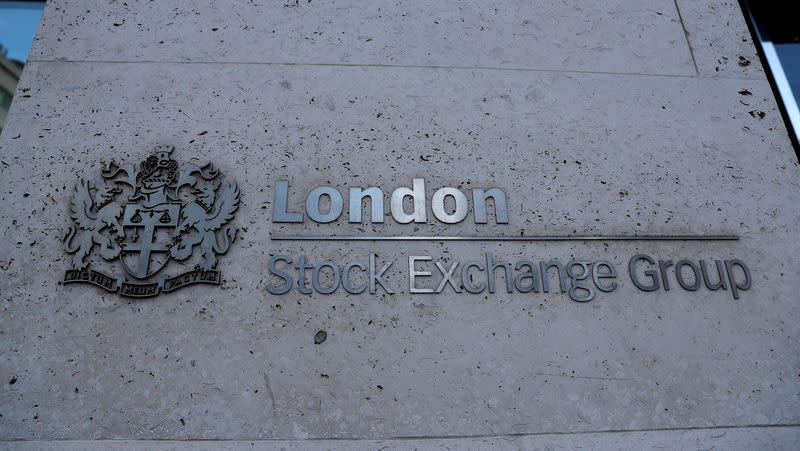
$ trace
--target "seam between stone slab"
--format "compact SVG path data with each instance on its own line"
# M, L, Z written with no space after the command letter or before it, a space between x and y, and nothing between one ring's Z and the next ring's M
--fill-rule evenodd
M766 76L743 76L739 77L710 75L689 74L685 75L679 74L668 74L625 72L595 71L545 68L528 68L477 66L447 66L425 65L401 65L342 63L309 63L287 62L205 61L168 61L146 60L129 61L101 60L71 60L60 58L50 60L30 59L25 63L90 64L162 64L213 65L242 65L265 66L298 67L327 67L405 69L459 70L488 71L529 72L604 75L620 75L650 77L659 77L689 79L738 80L766 80Z
M129 438L109 439L22 439L0 440L0 443L31 442L86 442L90 441L103 442L122 442L126 441L137 442L227 442L250 441L294 442L303 441L307 442L322 441L381 441L430 440L479 439L498 438L519 438L537 436L555 436L607 434L662 432L707 431L745 429L783 429L800 428L800 423L795 424L764 424L709 426L637 429L570 431L520 433L504 434L449 435L396 436L392 437L319 437L303 439L291 438L249 438L245 437L227 438L148 439L133 439Z
M694 66L696 74L699 75L699 70L697 64L689 38L689 34L686 28L681 14L680 9L677 3L677 0L673 0L684 34L685 40L691 56Z
M394 437L385 440L405 440L428 439L492 438L540 436L556 435L554 436L575 435L604 434L635 433L661 432L699 431L708 430L706 431L743 429L753 429L768 428L772 429L785 428L799 428L800 424L754 424L738 426L734 425L722 426L695 426L668 428L624 429L616 430L612 429L606 430L573 431L519 433L498 435L494 434L450 436L410 436Z

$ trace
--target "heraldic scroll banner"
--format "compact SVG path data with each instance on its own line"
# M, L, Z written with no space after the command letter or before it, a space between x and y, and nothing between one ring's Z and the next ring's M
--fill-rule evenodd
M101 177L91 181L81 179L76 185L70 204L70 216L73 222L68 228L64 239L65 251L71 255L72 268L66 271L63 283L88 283L128 297L149 297L197 283L220 284L220 273L216 268L218 255L225 254L236 237L237 229L230 223L239 205L239 190L235 181L227 181L210 163L202 167L191 163L180 169L178 162L170 158L175 147L157 146L154 153L137 167L131 164L118 165L112 161L101 173ZM182 271L172 276L165 274L167 267L182 267ZM100 270L114 265L118 268L117 275L110 275Z

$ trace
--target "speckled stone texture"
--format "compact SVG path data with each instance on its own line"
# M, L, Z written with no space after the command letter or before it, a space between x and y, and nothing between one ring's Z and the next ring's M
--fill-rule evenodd
M798 438L800 376L798 283L800 169L737 3L672 1L559 2L554 5L489 2L191 2L54 1L48 4L0 142L0 270L0 437L7 447L151 446L134 440L245 440L224 445L237 450L258 439L263 446L377 448L390 438L416 438L387 444L395 447L534 447L538 446L788 448ZM210 160L240 185L242 204L234 220L241 234L220 263L222 286L192 286L148 300L134 301L87 286L58 284L71 261L60 242L70 222L69 201L78 178L96 178L104 162L141 163L157 144L174 145L176 161L202 164ZM271 223L276 180L289 180L291 208L300 210L306 193L317 186L381 188L387 193L424 176L429 196L439 187L504 188L509 200L510 224L440 223L430 216L427 224L369 223ZM446 265L480 259L487 253L504 260L610 260L616 267L618 288L587 303L573 302L566 293L455 293L450 286L437 295L409 294L407 255L429 255ZM395 292L269 295L265 286L279 282L266 268L272 255L305 256L313 263L367 261L373 252L379 262L393 262L385 277ZM697 290L639 291L627 275L628 258L641 252L662 260L742 259L753 273L752 287L735 300L730 291ZM270 240L270 234L497 235L736 234L740 241L676 242L447 243L293 242ZM132 440L128 442L62 442L58 440ZM195 443L157 442L178 449ZM304 441L349 438L352 442ZM328 338L315 344L320 329Z

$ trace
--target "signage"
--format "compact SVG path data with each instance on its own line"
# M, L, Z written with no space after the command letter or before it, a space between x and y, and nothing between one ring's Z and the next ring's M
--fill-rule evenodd
M466 261L443 261L428 255L408 255L403 264L410 294L438 294L448 290L454 293L493 293L498 290L523 293L546 293L558 289L577 302L592 301L598 292L612 292L618 287L616 266L607 260L572 259L563 263L557 259L537 259L532 257L511 263L490 252ZM322 261L314 263L306 256L275 255L268 262L268 270L275 279L266 288L272 294L285 294L294 289L305 294L316 293L329 294L341 290L354 295L368 290L372 295L380 289L389 294L395 293L387 273L395 261L379 262L377 254L371 253L361 259L349 262ZM697 291L703 286L712 291L729 289L734 299L739 299L741 291L751 288L752 277L748 266L740 259L692 260L658 260L647 254L636 254L628 260L628 275L634 286L643 291L670 290L678 287L687 291ZM294 241L429 241L536 242L555 241L738 241L736 235L658 235L544 236L502 235L480 236L446 235L441 236L345 235L272 235L271 240ZM344 213L344 195L332 186L314 187L305 197L304 212L293 209L291 199L296 197L286 180L278 180L274 188L273 223L303 223L306 217L317 223L332 223ZM428 223L426 181L422 178L412 178L412 186L395 188L389 196L391 216L396 223ZM349 223L384 223L384 191L378 187L350 187L347 216ZM470 190L474 224L487 224L492 216L496 224L509 224L508 199L502 188ZM467 194L455 187L443 187L434 191L429 201L435 220L447 224L459 223L469 217L470 206ZM362 220L362 210L365 206L370 211L369 220ZM321 211L320 202L326 196L327 212Z
M137 168L130 164L119 166L112 162L95 181L79 180L70 204L72 223L64 240L66 251L72 255L72 268L66 272L63 283L88 283L129 297L150 297L194 284L220 284L217 256L226 253L238 230L230 223L240 203L237 183L227 180L210 163L202 167L190 163L181 170L171 157L174 147L160 146ZM558 290L578 302L592 301L597 294L616 291L620 274L615 264L608 260L542 258L531 255L513 262L489 251L463 261L424 255L407 255L399 265L372 252L350 262L341 262L305 256L274 255L265 264L271 276L265 290L277 296L296 290L301 293L396 293L396 277L391 277L390 268L403 268L409 295L432 295L443 293L545 293ZM330 185L312 188L303 198L292 190L287 180L278 180L274 187L272 223L299 224L308 219L319 224L331 224L345 217L348 223L383 223L387 216L399 224L435 222L452 225L469 219L476 224L509 225L508 195L499 187L475 188L465 192L455 187L437 187L428 198L428 185L423 178L411 178L411 187L397 186L388 194L379 187L349 187L346 195ZM751 286L753 278L747 265L739 259L659 259L643 252L628 258L627 275L634 286L645 292L664 290L729 290L735 300ZM511 242L582 241L722 241L739 240L736 235L533 235L511 234L489 235L342 235L336 233L317 235L270 235L272 241ZM115 263L122 272L112 276L90 265L101 260ZM183 263L183 271L173 276L161 273L170 262ZM388 198L389 214L383 208Z

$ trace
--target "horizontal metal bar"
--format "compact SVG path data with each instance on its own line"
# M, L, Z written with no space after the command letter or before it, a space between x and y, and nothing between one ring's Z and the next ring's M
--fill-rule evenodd
M368 235L270 235L271 240L296 241L435 241L510 241L533 242L558 241L734 241L739 240L739 236L735 235L600 235L596 236L586 235L515 236L390 236Z

